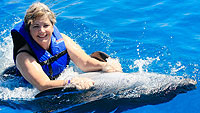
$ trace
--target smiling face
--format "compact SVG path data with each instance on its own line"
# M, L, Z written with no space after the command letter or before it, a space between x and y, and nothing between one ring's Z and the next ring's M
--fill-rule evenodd
M43 48L46 50L48 50L51 42L51 38L54 28L53 30L53 26L51 22L47 16L43 16L41 17L37 17L30 26L29 28L30 32L30 34L35 41Z

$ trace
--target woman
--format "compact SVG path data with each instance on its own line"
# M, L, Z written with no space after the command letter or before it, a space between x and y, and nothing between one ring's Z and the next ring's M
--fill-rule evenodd
M64 86L69 84L73 84L79 89L88 89L95 84L91 79L80 77L76 77L69 80L54 80L66 67L69 63L70 59L84 72L95 71L101 70L105 72L111 72L122 71L121 65L117 65L109 64L106 62L101 62L91 57L84 52L79 45L78 45L69 37L59 32L55 25L56 20L54 14L47 6L43 4L38 2L31 5L27 11L24 20L24 22L20 22L11 32L14 44L14 60L17 68L24 78L30 83L34 86L41 91L52 88Z

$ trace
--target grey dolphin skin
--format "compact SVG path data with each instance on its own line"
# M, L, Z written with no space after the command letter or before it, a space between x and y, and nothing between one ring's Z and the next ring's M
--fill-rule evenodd
M115 110L117 107L117 111L120 112L126 110L130 108L134 108L146 105L151 105L158 104L170 101L177 95L181 93L185 93L196 88L196 81L186 78L181 77L183 76L173 76L154 73L149 73L145 72L139 73L120 73L118 72L114 73L110 73L93 72L89 73L80 74L79 76L86 77L90 78L95 81L95 86L88 90L77 91L75 87L69 87L65 89L61 88L50 89L46 91L39 93L36 97L44 98L46 96L49 96L45 98L50 98L51 96L55 98L55 95L60 98L57 98L53 101L45 105L48 109L52 105L56 105L52 102L59 102L60 104L59 109L63 105L71 107L63 110L66 112L88 112L92 111L101 112L109 112ZM66 99L68 101L62 101Z

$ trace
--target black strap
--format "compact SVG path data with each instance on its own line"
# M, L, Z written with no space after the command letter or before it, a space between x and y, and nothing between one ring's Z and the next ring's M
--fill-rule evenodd
M53 56L47 60L42 62L39 62L39 63L41 66L46 64L47 65L48 65L50 75L50 79L53 80L57 77L56 76L54 77L52 76L53 74L51 63L55 61L67 53L67 50L65 50L61 52L60 53L55 55L56 56ZM27 50L21 50L17 52L16 55L16 57L19 53L24 52L25 52L31 55L31 56L35 56L33 53Z
M50 76L49 76L52 81L54 78L52 75L53 75L52 67L50 63L48 66L49 70Z
M27 50L21 50L17 52L16 55L16 57L19 53L24 52L25 52L31 55L32 56L34 56L33 53Z
M47 65L48 65L50 76L51 81L52 80L56 78L52 76L53 74L51 63L52 63L67 53L67 49L63 51L58 54L57 54L54 56L53 56L47 60L39 63L41 66L46 64Z
M50 65L50 64L58 59L67 53L67 50L65 50L61 52L60 53L55 55L56 56L53 56L47 60L39 63L41 66L46 65L44 64L49 65Z

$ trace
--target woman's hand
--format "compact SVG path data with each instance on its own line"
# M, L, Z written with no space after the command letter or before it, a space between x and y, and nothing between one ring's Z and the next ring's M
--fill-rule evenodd
M109 57L107 60L106 65L105 64L102 68L102 71L107 72L122 72L122 68L121 65L118 60L114 59L113 59Z
M88 78L80 77L75 77L71 79L70 84L75 85L77 89L82 90L91 88L94 84L94 81Z

